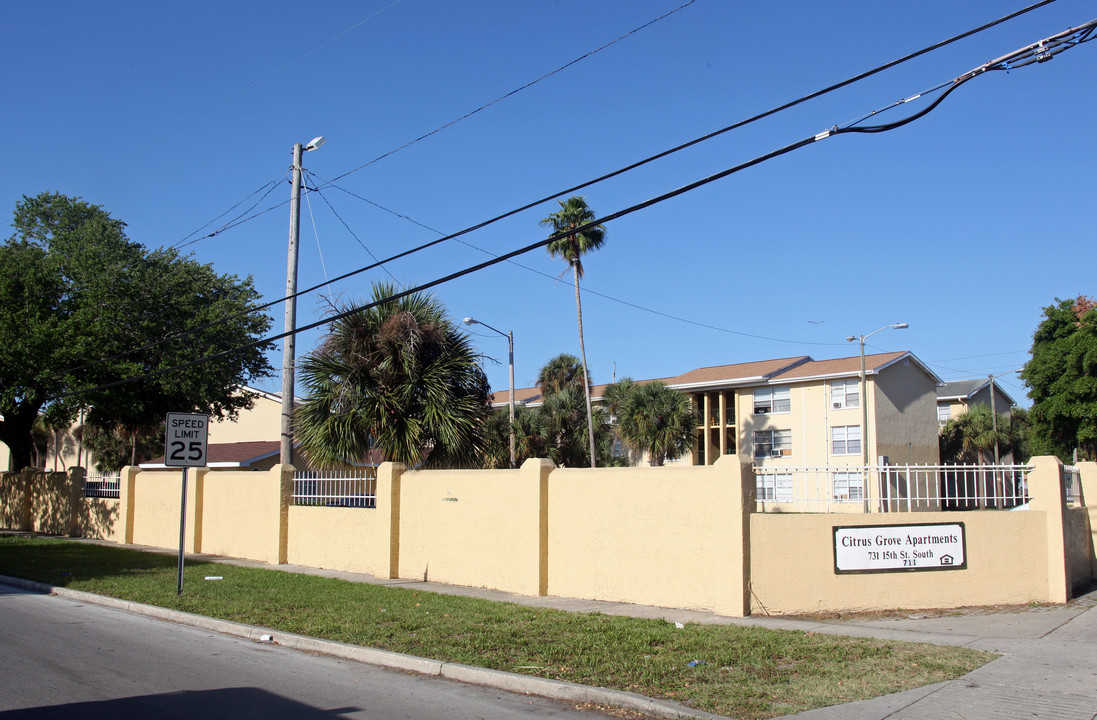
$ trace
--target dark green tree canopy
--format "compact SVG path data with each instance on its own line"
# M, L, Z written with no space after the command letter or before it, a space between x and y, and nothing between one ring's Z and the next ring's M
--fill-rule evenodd
M1032 430L1031 449L1034 454L1054 454L1066 461L1070 461L1074 449L1078 449L1081 456L1090 460L1097 458L1097 306L1091 298L1081 296L1072 300L1056 300L1056 304L1044 308L1044 319L1034 333L1030 360L1020 374L1030 389L1029 395L1033 402L1029 415Z
M66 394L118 382L239 347L261 336L270 327L269 317L245 311L259 299L250 280L222 274L170 250L150 251L125 236L125 225L98 206L59 194L44 193L16 204L13 226L16 232L0 248L0 349L0 439L10 447L14 467L31 464L30 430L38 414L45 414L51 426L71 421L78 407L88 408L86 424L106 430L119 426L128 429L156 426L168 411L195 412L230 417L251 404L251 397L238 391L243 384L272 373L261 345L219 359L137 382L75 395ZM240 316L173 341L170 336L236 315Z
M482 426L491 414L489 386L466 333L460 331L441 302L428 293L418 293L384 302L398 292L392 284L374 283L372 293L374 305L333 320L322 343L299 363L306 396L295 416L296 436L306 453L319 464L330 465L359 461L375 446L389 459L410 465L456 466L473 464L484 455ZM351 308L333 308L333 314L339 315Z

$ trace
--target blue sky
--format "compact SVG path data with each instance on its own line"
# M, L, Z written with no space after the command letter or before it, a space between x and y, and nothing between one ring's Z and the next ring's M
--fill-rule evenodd
M657 23L397 153L372 161L590 52L683 4L686 0L488 0L466 3L419 0L344 2L127 3L108 1L9 4L0 47L6 105L0 124L7 139L0 204L9 214L20 197L50 190L84 198L128 223L130 237L151 247L178 245L223 273L250 275L268 301L284 295L291 147L323 134L329 142L304 158L313 185L344 176L302 201L300 288L340 274L490 218L738 121L1022 8L1027 2L929 0L917 3L698 0ZM696 367L806 354L821 359L857 354L845 337L902 321L911 327L873 335L868 351L911 350L946 380L1006 372L1023 365L1043 307L1060 298L1094 293L1092 209L1094 192L1097 44L1089 42L1029 68L987 74L964 85L931 114L891 133L834 137L608 224L606 246L585 259L584 312L588 357L594 382L675 375ZM915 94L994 58L1097 16L1092 2L1062 0L839 91L583 191L599 216L616 211ZM542 363L559 352L578 353L573 289L564 264L539 250L435 289L455 317L474 316L515 336L517 385L531 386ZM404 285L426 282L547 236L537 222L555 208L550 202L386 267ZM256 210L274 209L209 239L193 233L270 182L273 188ZM507 387L505 339L472 327L493 386ZM330 286L338 301L362 300L379 270ZM299 302L299 325L322 318L324 301L316 294ZM1011 375L1002 384L1025 406L1024 387ZM298 338L299 354L317 344L317 331ZM919 107L888 112L887 121ZM277 376L260 386L277 391Z

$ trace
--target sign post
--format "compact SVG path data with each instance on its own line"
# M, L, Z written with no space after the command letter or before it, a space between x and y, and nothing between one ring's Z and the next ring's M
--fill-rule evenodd
M177 593L181 595L183 587L187 467L204 467L206 463L208 429L209 419L207 415L179 413L168 413L166 419L165 448L165 467L182 467L182 481Z

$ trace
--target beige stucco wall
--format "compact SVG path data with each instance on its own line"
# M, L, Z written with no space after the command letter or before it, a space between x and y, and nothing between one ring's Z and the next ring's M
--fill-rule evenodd
M557 595L709 610L733 616L749 611L775 613L1064 601L1094 568L1091 507L1066 508L1059 461L1054 458L1035 458L1028 482L1033 499L1026 510L898 513L859 515L753 513L753 475L733 457L725 457L710 467L555 469L549 461L529 460L518 470L409 472L389 462L378 471L376 508L288 507L292 470L286 465L269 472L189 470L186 549L263 560L368 572L381 577L399 577L495 588L530 595ZM967 568L950 570L837 575L834 571L833 530L835 526L964 522ZM121 500L100 506L117 517L103 535L135 543L175 549L178 543L181 470L143 471L128 467L123 473ZM39 505L29 524L64 531L63 502L72 489L54 477L36 484L37 491L55 498ZM17 481L5 474L0 518L18 524L26 514ZM1097 464L1081 464L1083 496L1097 498Z
M201 530L199 551L214 554L250 558L272 563L286 562L283 513L288 507L292 485L292 469L288 470L286 481L281 483L280 472L276 468L273 472L237 471L225 471L201 473L197 492L201 503Z
M0 475L0 527L18 530L30 530L30 496L26 491L26 485L29 479L29 475L25 473L5 472Z
M140 545L168 548L179 548L180 506L182 487L182 469L141 471L134 482L132 509L132 543ZM196 499L196 473L193 469L187 472L187 509L185 551L195 552L194 542Z
M30 471L19 473L4 473L0 481L0 527L53 534L78 536L122 541L119 500L106 498L85 498L82 493L83 471L77 468L67 473L45 473Z
M887 456L891 465L908 464L939 464L938 426L936 414L936 384L915 362L907 360L895 363L883 369L876 377L870 392L871 401L870 411L875 410L873 427L875 435L870 434L870 463L875 464L878 457Z
M1032 511L1011 512L923 513L853 516L756 514L751 517L751 579L755 600L751 612L782 614L807 613L842 608L854 610L897 608L933 608L1046 601L1047 566L1046 543L1040 542L1047 534L1046 513ZM957 570L847 574L835 574L833 528L837 527L882 524L965 523L968 568Z
M526 594L538 594L541 545L539 522L542 490L538 462L530 460L519 470L478 471L474 470L413 471L404 473L401 481L398 576L402 578L425 579L453 584L489 587Z
M603 470L595 483L587 470L559 469L551 474L548 513L549 541L548 564L549 594L676 607L715 608L728 599L717 595L720 585L713 581L728 572L729 555L742 553L741 542L734 549L716 538L734 508L722 500L727 488L721 485L719 468L736 463L729 457L717 465L700 467L620 468Z
M290 506L288 515L289 529L288 562L292 564L352 572L362 572L381 577L388 577L389 547L388 527L378 509L352 508L305 507Z

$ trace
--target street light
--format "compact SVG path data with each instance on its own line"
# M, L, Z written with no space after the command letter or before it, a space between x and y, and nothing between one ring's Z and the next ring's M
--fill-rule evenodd
M515 420L514 370L514 355L513 332L509 331L505 333L487 324L467 316L463 321L466 325L472 325L479 324L507 338L508 342L509 366L509 421L510 431L509 435L510 455L510 466L513 470L516 466L516 445L514 424Z
M284 349L283 354L280 452L279 463L292 465L293 451L292 419L294 406L294 380L297 276L300 202L303 151L316 150L326 142L324 136L317 136L305 146L297 142L293 147L292 180L287 272Z
M868 337L887 329L905 329L909 327L908 323L897 323L885 326L869 334L857 336L849 336L845 339L850 342L859 340L860 346L860 374L862 417L862 436L861 440L863 453L863 462L866 473L869 466L868 435L868 412L865 349L865 342Z

